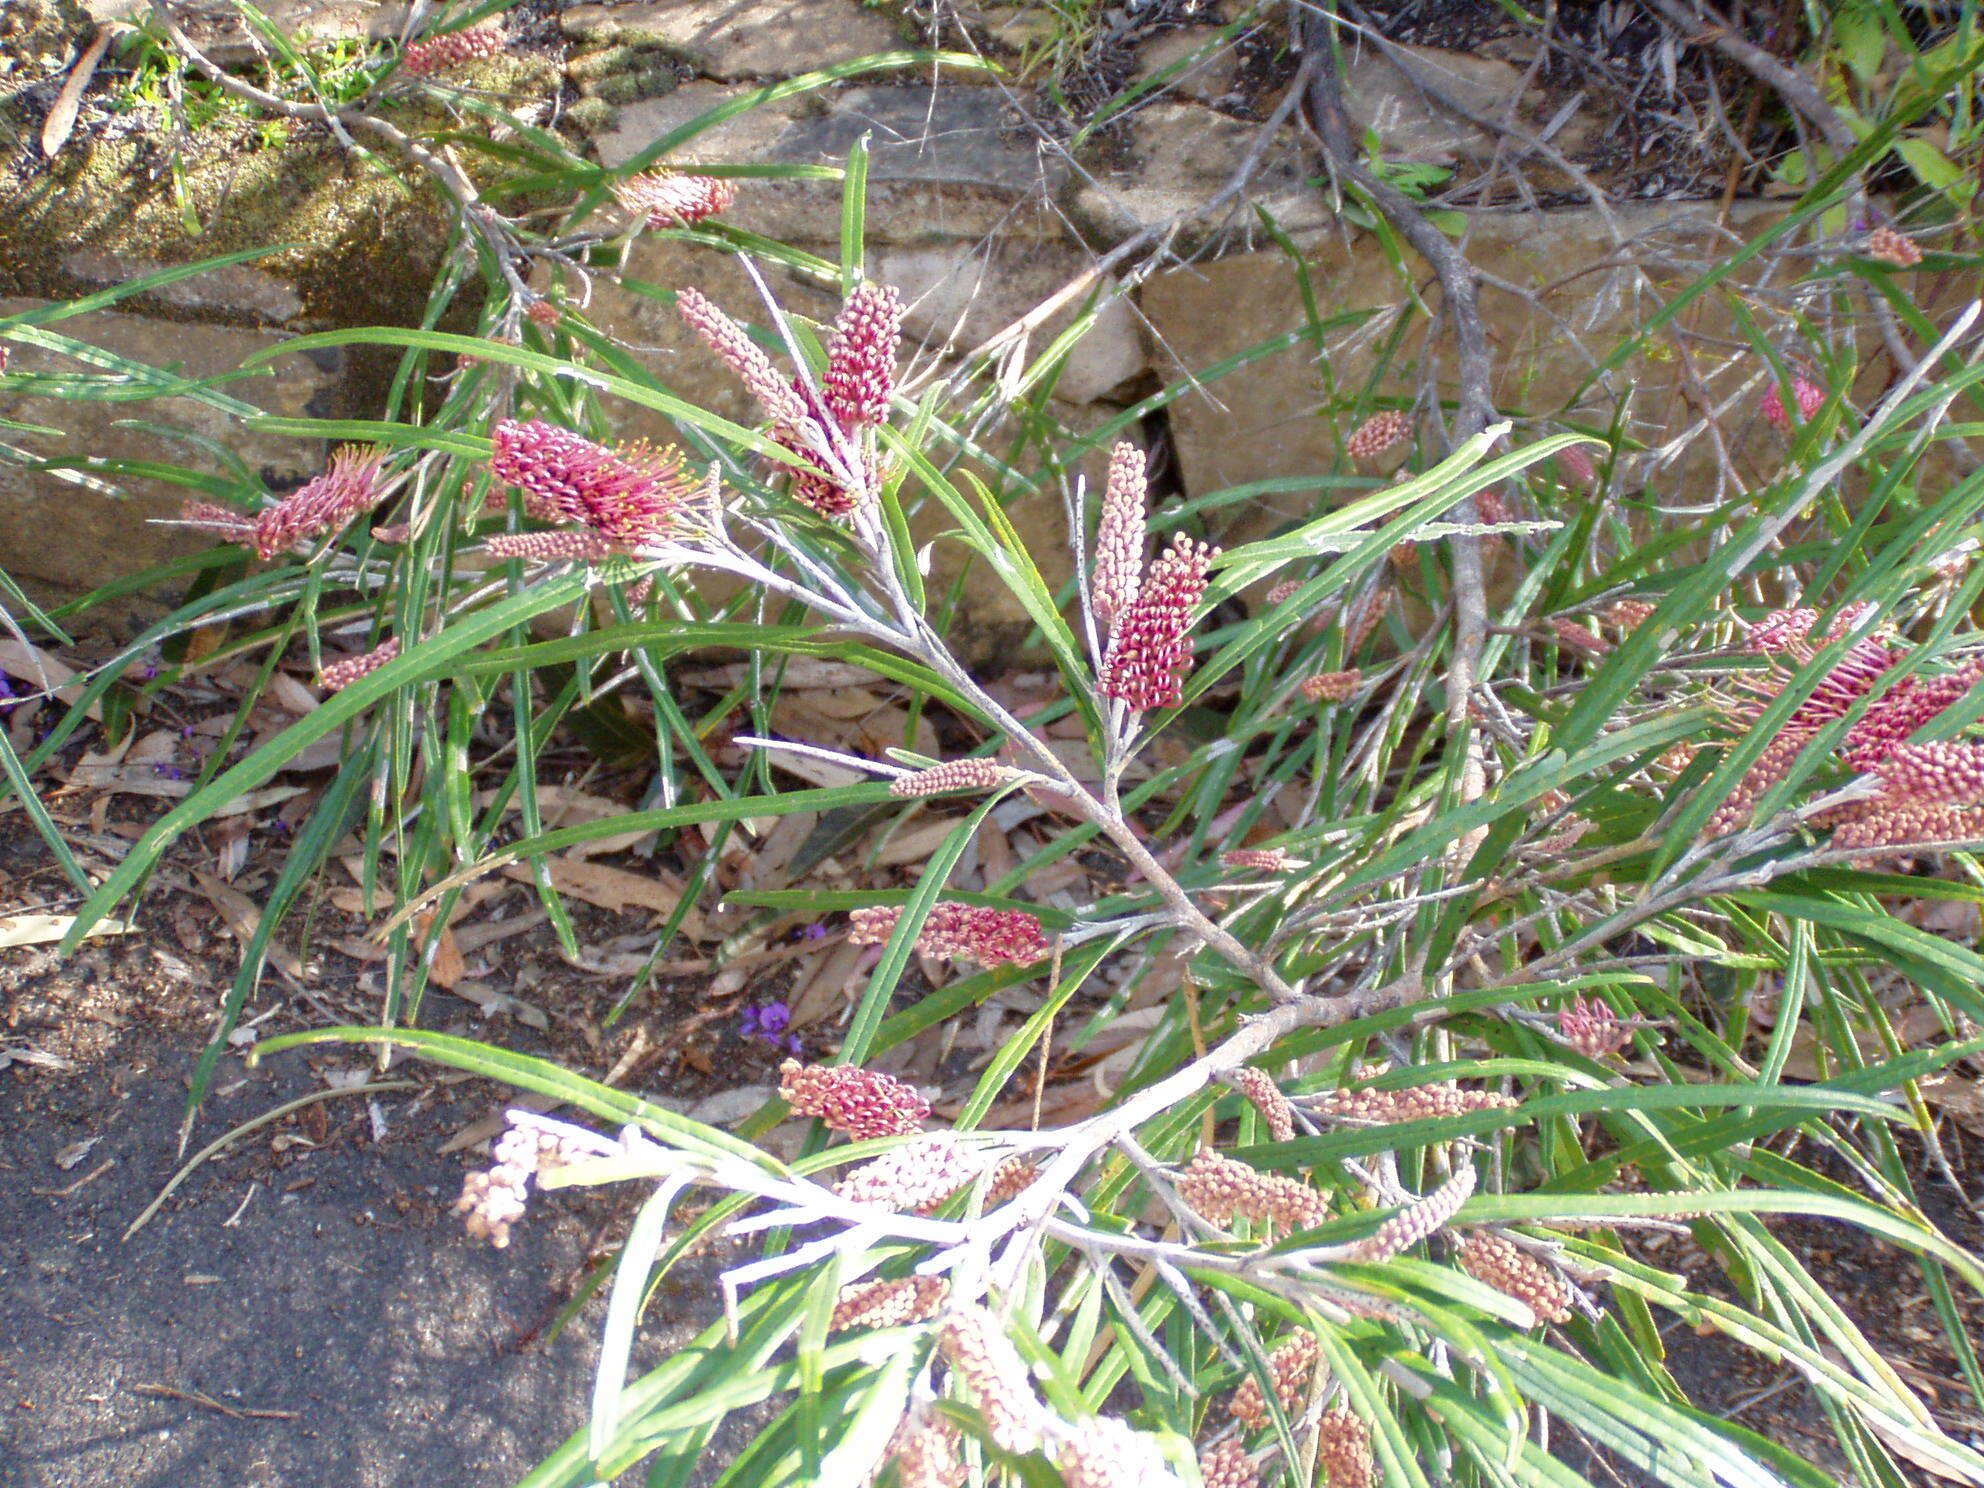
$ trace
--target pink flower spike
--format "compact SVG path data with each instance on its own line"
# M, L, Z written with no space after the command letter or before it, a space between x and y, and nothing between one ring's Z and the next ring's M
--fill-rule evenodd
M682 319L699 333L715 354L734 370L748 391L760 402L774 426L797 430L811 420L807 408L789 381L777 372L766 353L749 334L703 294L692 288L682 288L677 295L677 309Z
M1139 594L1114 621L1098 684L1102 694L1125 701L1136 711L1178 706L1184 700L1179 676L1190 669L1193 651L1188 636L1193 609L1204 594L1218 548L1181 536L1175 537L1169 550L1151 566Z
M854 289L837 320L828 349L823 393L827 411L843 430L852 431L886 422L895 385L903 306L895 288L865 283Z
M1015 776L1017 772L992 760L979 757L951 759L891 780L890 793L898 797L927 797L958 790L986 790L994 788Z
M1969 806L1984 805L1984 744L1954 741L1899 745L1875 768L1892 798L1914 802Z
M1037 916L1022 911L941 901L933 906L919 933L915 948L931 956L964 960L989 968L1004 965L1029 965L1048 958L1052 950ZM902 913L900 906L879 906L852 911L849 940L857 944L883 944L892 936Z
M1570 1048L1595 1060L1616 1055L1632 1043L1632 1031L1620 1023L1609 1006L1599 999L1588 1000L1580 994L1558 1010L1558 1035Z
M225 541L246 544L251 541L254 530L253 519L236 509L211 502L189 499L183 506L180 521L186 524L209 530Z
M501 32L494 27L479 26L415 42L406 48L401 57L401 70L413 76L427 76L451 66L492 55L501 50L504 44Z
M327 693L341 691L398 657L400 653L399 638L391 638L373 650L363 654L343 659L324 666L320 674L320 684Z
M590 530L564 530L566 531L494 534L484 539L484 550L492 557L546 562L565 561L600 561L622 550L617 545Z
M1560 470L1569 481L1580 489L1591 489L1597 482L1597 471L1590 456L1582 445L1573 445L1559 451L1555 457Z
M615 452L543 421L503 420L492 433L491 469L499 479L523 491L527 513L537 519L583 525L613 543L635 544L667 536L694 489L683 470L679 452L634 445Z
M1798 407L1800 422L1809 422L1826 400L1826 389L1800 373L1794 375L1792 381L1794 397ZM1791 424L1779 385L1773 377L1760 404L1760 411L1767 422L1782 432L1790 432Z
M1146 534L1147 472L1145 452L1125 440L1112 449L1097 535L1092 581L1093 602L1098 616L1105 624L1114 621L1136 598L1141 585Z
M267 560L305 540L343 526L354 516L376 504L382 494L379 477L390 452L383 450L368 451L356 446L343 446L333 454L329 469L255 516L251 541L258 557Z
M1406 443L1411 434L1411 421L1408 414L1399 410L1386 410L1368 417L1346 440L1345 451L1353 460L1363 461L1375 458Z
M614 186L613 193L623 206L643 216L651 229L693 225L730 209L739 191L733 180L662 168L630 177Z

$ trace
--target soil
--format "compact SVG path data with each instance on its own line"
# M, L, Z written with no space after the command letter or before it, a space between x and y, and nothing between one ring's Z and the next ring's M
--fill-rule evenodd
M212 922L212 908L170 888L147 901L134 934L92 942L66 963L45 946L0 951L0 1284L11 1320L0 1344L0 1488L328 1488L423 1484L430 1488L491 1488L516 1482L585 1420L603 1305L594 1299L561 1331L559 1317L623 1232L628 1213L613 1195L540 1195L504 1251L469 1240L453 1208L465 1172L487 1164L486 1146L447 1154L444 1144L501 1109L505 1092L484 1082L406 1060L379 1075L365 1050L335 1045L275 1055L255 1069L230 1053L199 1116L187 1154L299 1097L322 1097L233 1141L203 1163L132 1233L176 1171L190 1075L235 968L222 939L203 953L187 950L186 922ZM564 987L567 1014L544 1032L450 1015L463 1005L435 991L427 1022L547 1056L596 1076L688 1002L667 988L607 1039L596 1028L618 986ZM715 1258L702 1258L665 1282L634 1362L637 1373L711 1321ZM316 1004L275 990L250 1009L260 1032L377 1015L361 1004L355 967L326 955ZM49 910L37 844L16 817L0 842L0 913ZM694 1095L708 1083L686 1062L656 1090ZM757 1077L757 1059L731 1059L732 1081ZM369 1094L347 1087L381 1080L401 1086Z

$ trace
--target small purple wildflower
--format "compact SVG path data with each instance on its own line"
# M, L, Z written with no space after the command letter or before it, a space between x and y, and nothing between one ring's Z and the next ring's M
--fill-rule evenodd
M13 687L11 677L5 672L0 670L0 717L8 716L18 704L19 695Z
M790 1023L790 1010L781 1004L747 1007L739 1015L738 1030L741 1037L761 1039L776 1045L782 1042L781 1038ZM786 1040L796 1050L796 1039Z
M816 922L805 927L802 932L803 938L809 941L815 941L823 939L828 935L828 927L822 922Z

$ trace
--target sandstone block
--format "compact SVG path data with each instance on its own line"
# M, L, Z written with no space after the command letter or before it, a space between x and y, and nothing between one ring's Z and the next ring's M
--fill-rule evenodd
M85 462L80 472L38 471L0 460L0 561L14 577L79 592L210 545L211 539L188 529L150 525L150 519L175 517L188 492L162 481L91 473L87 461L158 461L213 471L215 463L201 450L149 430L118 426L126 421L143 420L177 427L224 444L270 485L285 489L318 472L325 456L322 442L248 431L225 412L186 396L131 402L72 402L16 390L12 379L0 379L0 419L54 428L57 435L9 434L5 438L37 457ZM102 310L56 322L50 329L126 358L198 378L224 373L281 338L258 331L186 324ZM339 412L340 353L284 356L270 364L267 374L225 384L226 393L277 415L331 416ZM12 374L69 373L80 370L67 356L14 342L10 362ZM39 301L0 299L0 317L37 307Z
M566 12L559 20L566 35L589 40L647 40L668 48L710 78L726 81L748 78L785 78L902 47L903 39L887 15L846 0L641 0L632 4L585 4Z

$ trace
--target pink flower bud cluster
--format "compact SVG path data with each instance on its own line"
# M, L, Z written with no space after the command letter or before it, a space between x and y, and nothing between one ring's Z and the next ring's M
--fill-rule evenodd
M1468 1236L1455 1250L1454 1259L1469 1276L1529 1306L1540 1319L1560 1324L1570 1321L1572 1294L1567 1286L1551 1268L1501 1235L1481 1229Z
M502 50L505 43L499 30L489 26L479 26L415 42L406 48L401 57L401 71L414 76L427 76L451 66L493 55Z
M1198 1467L1204 1488L1260 1488L1260 1472L1241 1439L1237 1437L1229 1437L1198 1451Z
M927 955L970 961L983 967L1032 964L1047 958L1052 951L1038 918L1024 911L941 901L934 905L919 931L916 948ZM903 911L900 906L879 906L852 911L849 940L857 944L883 944L892 936Z
M1033 1389L1029 1368L994 1316L982 1306L970 1305L953 1310L940 1333L939 1346L952 1371L966 1386L984 1416L991 1441L1005 1452L1022 1455L1038 1449L1042 1441L1042 1426L1048 1414Z
M650 229L693 225L728 210L735 201L739 190L734 180L661 168L627 178L613 186L614 195L624 207L642 216Z
M1005 1159L995 1170L987 1187L985 1203L987 1209L1011 1200L1026 1189L1039 1175L1038 1165L1025 1157L1016 1156Z
M1499 1092L1464 1090L1452 1085L1423 1085L1390 1090L1338 1091L1309 1099L1305 1104L1315 1115L1380 1124L1393 1124L1460 1115L1488 1109L1514 1109L1520 1102Z
M1302 680L1298 687L1310 702L1334 704L1348 701L1363 684L1362 670L1352 669L1314 674Z
M932 1212L978 1176L984 1165L982 1157L967 1148L948 1133L929 1134L850 1170L834 1187L842 1199L896 1211Z
M1411 419L1406 412L1399 410L1385 410L1368 417L1346 440L1345 451L1353 460L1362 461L1373 459L1405 444L1411 434Z
M1275 584L1265 594L1264 603L1267 608L1278 607L1294 597L1301 589L1307 581L1303 579L1288 579Z
M959 790L986 790L994 788L1015 776L1017 772L992 760L979 757L969 757L950 760L892 779L889 792L896 797L927 797Z
M555 328L560 322L562 314L559 304L555 301L547 298L539 298L530 302L525 309L525 316L535 325L547 329Z
M1266 1173L1212 1151L1203 1149L1172 1181L1180 1198L1195 1212L1214 1224L1229 1228L1237 1216L1262 1224L1277 1224L1290 1232L1319 1226L1329 1219L1328 1201L1322 1193L1284 1175Z
M1217 548L1181 535L1173 538L1170 548L1149 568L1138 591L1113 622L1097 686L1104 695L1124 701L1137 712L1179 705L1184 699L1179 677L1191 667L1192 647L1188 636L1193 610L1206 590Z
M1827 396L1825 388L1799 372L1792 379L1793 394L1798 407L1800 423L1809 422L1823 405ZM1760 402L1759 409L1766 421L1782 432L1789 432L1792 424L1778 383L1774 375Z
M1961 805L1984 805L1984 744L1955 741L1942 741L1918 744L1899 744L1873 768L1890 796L1926 803Z
M1228 1073L1227 1080L1241 1092L1260 1114L1274 1140L1281 1143L1294 1138L1293 1108L1280 1088L1266 1072L1252 1066L1242 1066Z
M1621 1022L1611 1008L1600 999L1588 1000L1581 993L1558 1010L1558 1036L1572 1049L1592 1059L1603 1059L1617 1055L1630 1046L1633 1036L1632 1030Z
M1276 1398L1285 1416L1294 1413L1307 1394L1312 1373L1320 1355L1320 1346L1313 1332L1301 1331L1292 1335L1267 1355L1268 1370ZM1259 1383L1251 1374L1237 1386L1229 1400L1230 1413L1251 1430L1262 1430L1273 1422Z
M818 1118L831 1129L858 1141L910 1134L919 1131L930 1112L929 1102L912 1086L885 1073L850 1065L832 1066L805 1065L789 1058L780 1066L780 1093L795 1115Z
M1323 1413L1318 1422L1316 1436L1317 1450L1316 1461L1329 1488L1373 1488L1377 1480L1369 1425L1351 1410L1340 1407Z
M250 518L230 508L203 501L188 502L182 515L187 522L216 530L224 538L251 546L259 558L270 559L299 543L344 526L353 517L375 505L382 495L380 475L390 452L345 445L334 453L327 470Z
M696 487L684 473L680 453L672 448L660 451L638 444L611 451L567 430L539 421L501 420L492 432L491 468L497 479L522 491L526 513L535 519L582 526L610 543L632 546L669 537Z
M827 366L821 393L816 398L803 380L787 380L776 371L767 355L736 322L694 288L678 291L678 311L760 402L769 420L769 437L787 451L792 496L827 517L844 517L874 498L880 476L873 450L855 441L854 435L887 420L895 388L903 307L898 293L891 287L863 284L849 295L827 346Z
M1868 237L1868 256L1892 267L1907 269L1920 264L1923 256L1920 248L1912 238L1890 227L1884 225L1874 229Z
M900 1326L923 1321L935 1315L949 1295L950 1283L939 1276L914 1276L852 1283L840 1288L828 1329L836 1333L850 1328Z
M1376 1233L1356 1248L1355 1258L1364 1261L1381 1261L1393 1258L1441 1230L1474 1192L1477 1180L1475 1169L1470 1164L1459 1167L1450 1178L1431 1194L1404 1208L1383 1223Z
M341 659L324 666L319 677L320 684L328 694L345 689L398 657L400 653L400 642L398 638L390 638L379 646L365 653Z
M1282 872L1301 865L1302 860L1294 858L1280 848L1239 848L1222 852L1220 862L1225 867L1268 872Z
M897 1488L965 1488L969 1474L961 1454L961 1429L947 1417L935 1412L913 1414L898 1427L884 1455L895 1461Z

